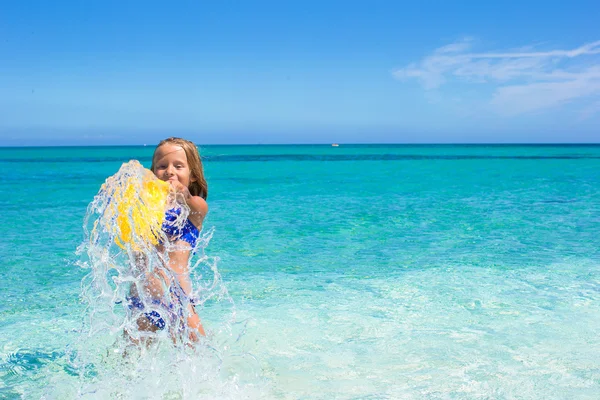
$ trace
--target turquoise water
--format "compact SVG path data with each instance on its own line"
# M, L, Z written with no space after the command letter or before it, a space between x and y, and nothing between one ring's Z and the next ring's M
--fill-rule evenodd
M209 356L184 355L172 369L150 368L145 371L170 390L130 391L131 380L122 378L135 368L104 360L108 374L82 378L71 360L85 342L82 322L87 316L80 283L88 271L78 267L75 252L84 239L82 226L87 207L105 179L131 158L149 166L153 147L0 148L0 202L4 232L0 241L1 269L4 279L0 281L0 398L100 398L124 396L144 398L405 399L597 399L600 388L600 146L342 146L335 148L328 146L211 146L201 147L209 189L210 212L204 225L215 232L205 252L214 259L230 298L207 303L201 313L220 364ZM187 380L204 363L221 371L194 385ZM105 350L119 335L98 339L91 349Z

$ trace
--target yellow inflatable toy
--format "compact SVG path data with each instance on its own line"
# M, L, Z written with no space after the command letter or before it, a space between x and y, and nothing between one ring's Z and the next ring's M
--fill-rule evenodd
M104 211L104 217L94 223L94 231L97 227L97 223L101 220L107 225L103 228L113 233L115 243L124 250L127 243L135 251L141 250L140 241L154 245L158 244L170 187L167 183L157 179L151 171L143 168L137 161L131 161L122 167L118 174L108 179L103 185L101 191L107 194L110 199Z

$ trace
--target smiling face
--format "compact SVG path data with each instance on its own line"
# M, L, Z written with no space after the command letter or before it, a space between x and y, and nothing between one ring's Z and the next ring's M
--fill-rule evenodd
M177 145L167 143L158 147L155 152L153 158L153 172L158 178L164 181L175 181L180 183L186 187L189 187L190 183L196 181L191 176L190 168L187 160L186 153L183 148Z

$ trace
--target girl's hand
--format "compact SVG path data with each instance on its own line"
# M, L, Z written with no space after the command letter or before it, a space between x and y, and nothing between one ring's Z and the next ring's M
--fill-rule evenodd
M189 190L186 186L181 183L177 181L168 181L175 193L181 193L186 201L191 197Z
M181 183L177 181L173 180L174 181L168 181L176 194L182 194L185 202L190 209L189 219L198 229L202 229L202 223L204 218L208 212L208 206L205 200L198 196L192 196L187 187Z

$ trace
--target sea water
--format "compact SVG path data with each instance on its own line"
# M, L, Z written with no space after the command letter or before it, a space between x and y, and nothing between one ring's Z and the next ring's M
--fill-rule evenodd
M77 250L86 239L83 220L102 183L132 158L149 167L152 147L0 148L0 201L3 231L0 242L0 398L145 398L388 399L598 399L600 389L600 146L342 146L201 146L209 192L205 233L214 228L204 251L220 280L216 290L213 275L196 276L195 287L220 291L199 309L208 337L196 348L172 346L167 338L155 346L142 346L126 355L116 352L123 333L118 329L89 334L90 307L85 295L90 268L83 268Z

